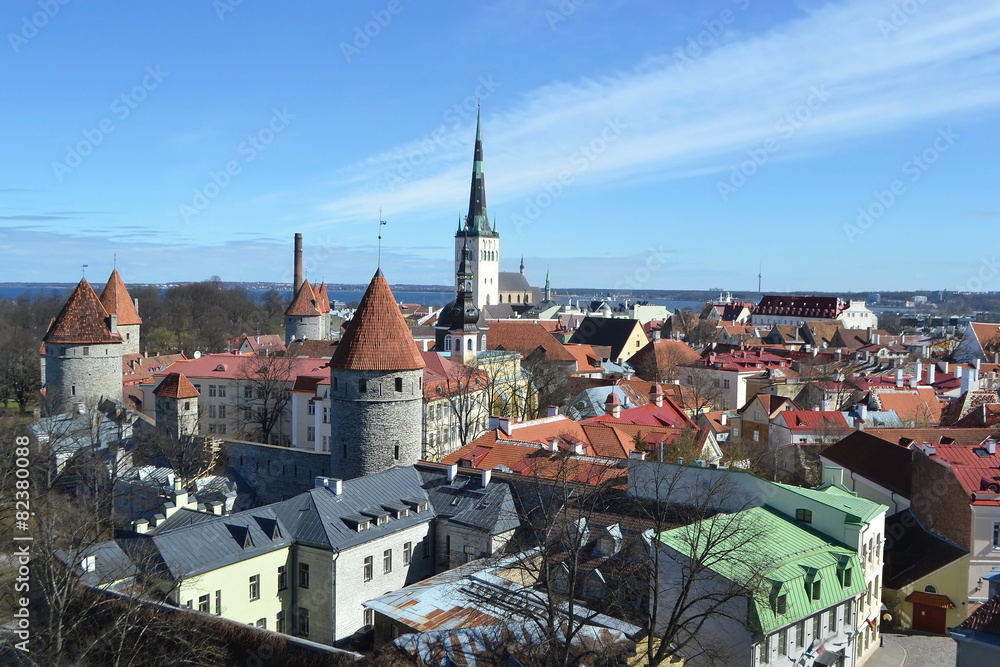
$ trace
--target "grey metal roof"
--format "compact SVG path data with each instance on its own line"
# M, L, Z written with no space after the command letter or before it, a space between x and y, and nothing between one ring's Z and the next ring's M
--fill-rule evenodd
M483 490L479 476L460 475L457 485L448 484L444 469L412 466L392 468L374 475L343 481L340 496L329 487L315 488L285 501L225 516L180 509L147 534L133 534L93 547L107 559L107 567L99 568L95 576L103 581L128 558L173 579L190 577L298 543L334 550L346 549L432 520L440 515L450 520L495 534L518 527L517 516L508 484L495 481ZM369 528L357 531L358 522L368 522ZM383 517L383 524L378 526L373 517ZM417 505L426 505L427 510L416 512ZM400 518L386 508L399 511Z
M498 292L512 292L531 293L532 289L525 276L519 272L499 272L498 279Z
M377 474L343 481L341 496L336 495L332 489L325 487L311 490L287 500L269 506L288 528L294 540L324 547L344 549L426 522L435 517L432 508L425 512L411 513L399 519L391 518L380 527L372 520L369 528L360 532L351 528L343 519L353 515L361 515L362 520L369 520L363 512L388 503L398 503L409 497L427 500L427 495L422 488L422 479L413 467L395 467ZM385 514L384 510L379 509L375 511Z
M453 522L483 530L495 535L517 528L519 524L516 508L508 484L492 480L484 489L481 483L481 470L470 475L460 470L452 482L448 483L446 470L420 467L419 470L424 480L424 488L438 515Z

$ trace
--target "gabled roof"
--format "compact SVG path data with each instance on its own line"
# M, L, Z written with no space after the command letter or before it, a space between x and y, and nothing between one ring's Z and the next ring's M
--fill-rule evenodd
M108 322L108 313L87 280L82 279L50 326L43 340L47 343L64 344L81 344L122 343L121 334L111 334Z
M841 412L833 411L789 410L784 410L775 419L783 419L786 426L792 431L799 430L811 431L830 430L848 430L852 428L847 422Z
M102 293L100 301L109 315L117 315L119 326L138 325L142 322L137 312L134 304L119 273L114 269Z
M166 376L153 393L158 396L179 399L200 397L200 393L188 379L183 374L176 372L172 372Z
M911 497L911 454L910 450L864 431L856 431L823 451L822 456L830 461L887 489L907 499Z
M684 342L670 339L663 339L648 343L629 360L639 375L645 374L652 364L658 376L644 379L651 381L659 381L665 378L671 369L696 362L700 359L700 355Z
M941 422L942 406L933 388L924 386L911 389L884 388L872 391L882 409L895 411L902 420L931 425L936 425Z
M395 300L394 296L380 268L373 277L335 351L330 363L331 368L374 371L417 370L424 368L425 363Z
M612 350L612 358L617 359L627 352L626 345L637 328L642 338L646 341L646 337L638 320L625 318L599 317L588 316L580 324L568 342L610 346Z
M308 317L320 316L321 312L319 308L320 304L318 299L313 289L308 280L304 280L293 300L285 311L285 316Z
M802 528L784 516L768 508L755 507L738 512L743 530L728 530L736 515L721 515L698 523L703 527L694 537L687 526L658 534L659 541L683 554L710 552L719 554L718 546L705 547L704 540L719 540L720 545L728 545L726 556L713 559L706 566L722 576L738 582L755 576L753 570L763 558L772 589L786 596L786 613L780 616L772 609L766 596L750 596L750 620L766 634L797 620L827 609L864 591L865 583L857 553L846 548L830 544L827 539ZM848 588L838 581L838 567L848 563L855 573ZM806 593L806 579L810 574L821 583L818 601ZM768 539L745 542L748 534L766 534Z
M535 322L502 321L491 321L487 333L487 347L491 350L503 350L517 352L526 358L536 353L544 354L544 359L565 362L576 362L576 357L571 353L542 326Z

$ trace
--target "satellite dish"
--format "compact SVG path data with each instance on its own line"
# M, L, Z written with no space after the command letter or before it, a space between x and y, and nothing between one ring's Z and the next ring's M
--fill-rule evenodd
M200 351L195 351L193 355L194 359L200 359L202 355Z

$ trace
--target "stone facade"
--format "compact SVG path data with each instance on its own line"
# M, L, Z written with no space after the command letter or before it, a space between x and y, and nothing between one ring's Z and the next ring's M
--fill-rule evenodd
M199 435L199 397L183 398L179 399L156 395L155 400L156 423L157 427L165 429L175 441L185 436Z
M49 344L45 347L44 381L47 397L60 403L60 409L68 409L81 404L90 407L96 407L102 398L122 403L122 343L106 343L90 345Z
M304 339L313 340L324 340L328 338L329 316L325 315L316 315L314 316L285 316L285 342L287 346L291 341Z
M279 446L241 441L226 441L225 446L226 465L238 471L240 475L254 490L254 505L261 505L282 501L314 487L316 477L330 476L330 458L328 454Z
M396 466L410 466L420 459L422 434L423 370L393 371L362 371L333 368L331 372L330 402L331 408L331 438L330 457L332 464L332 476L347 479L369 475Z
M141 325L136 324L134 325L118 325L118 331L121 336L123 341L122 350L123 355L136 354L140 354L140 333Z

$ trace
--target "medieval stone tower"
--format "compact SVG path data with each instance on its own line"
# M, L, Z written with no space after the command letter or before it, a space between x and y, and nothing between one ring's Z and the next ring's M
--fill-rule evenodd
M72 293L61 311L51 324L43 340L45 357L43 387L47 399L55 410L70 410L80 408L96 408L103 398L120 404L122 400L122 372L123 338L118 329L117 315L109 315L89 283L84 278Z
M421 456L423 380L424 362L382 272L378 270L369 285L330 362L331 448L332 473L334 477L349 479L371 474L396 466L411 466Z
M484 306L499 303L500 279L500 236L491 226L488 219L486 204L484 167L481 125L481 119L477 114L477 126L474 151L474 160L468 213L463 224L460 224L455 239L455 265L457 273L464 258L464 247L468 242L469 258L468 269L476 278L472 286L473 304L482 311Z
M285 342L287 346L291 341L304 339L315 340L322 340L328 338L329 308L328 301L324 313L323 306L323 297L317 294L317 289L311 286L308 280L304 280L298 290L293 300L285 312ZM325 293L325 284L320 289Z
M154 391L155 399L155 419L157 427L163 429L176 441L184 437L198 435L198 400L201 394L188 379L181 373L174 372L167 375Z
M123 355L138 354L140 350L140 330L142 322L138 314L138 301L131 298L119 273L114 269L101 295L101 302L109 316L113 315L117 316L118 330L123 342Z

